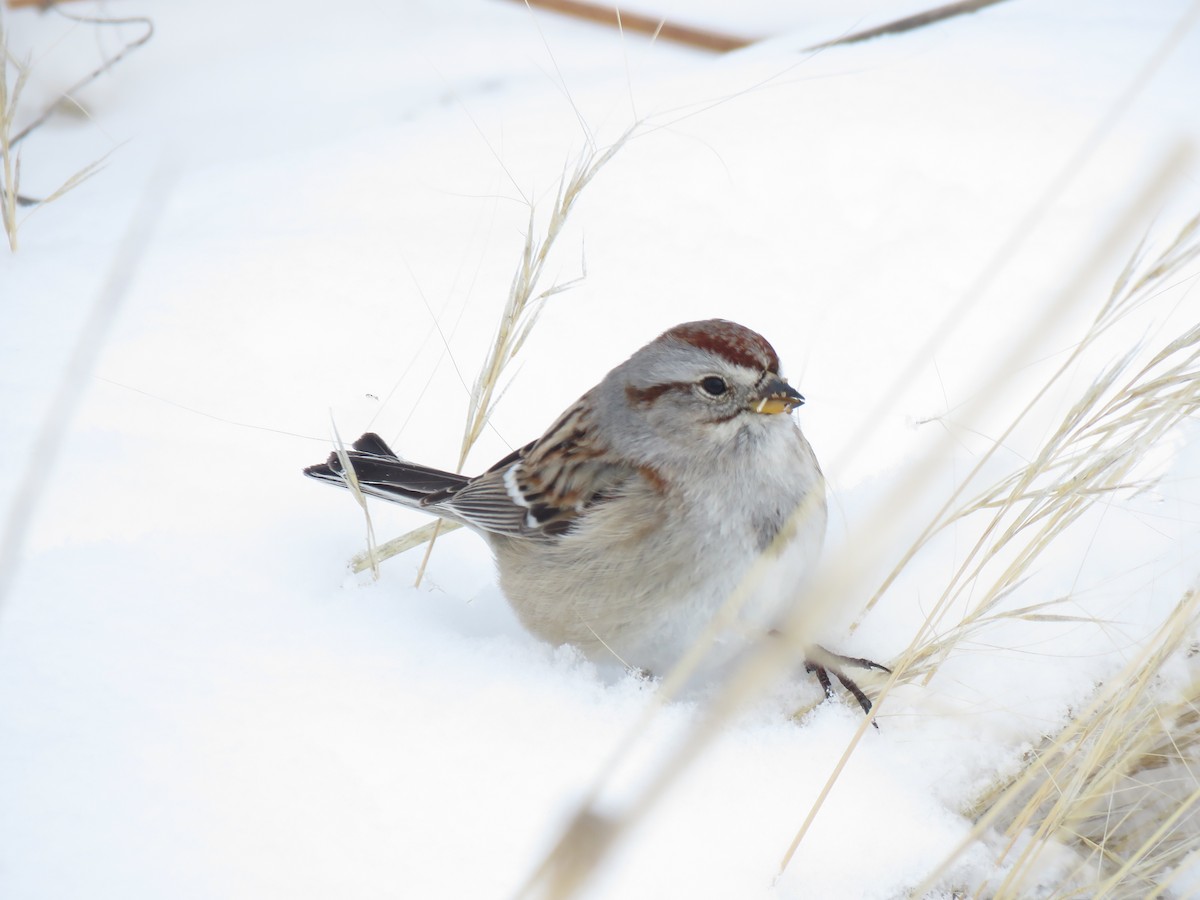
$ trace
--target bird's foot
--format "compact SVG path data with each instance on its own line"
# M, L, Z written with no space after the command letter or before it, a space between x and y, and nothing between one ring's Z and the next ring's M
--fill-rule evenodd
M873 707L872 701L858 684L843 671L843 667L857 668L867 670L874 670L890 673L890 668L866 658L852 657L836 654L817 646L805 663L806 672L815 675L827 698L833 699L835 695L831 677L836 678L843 688L853 696L865 714L870 714Z

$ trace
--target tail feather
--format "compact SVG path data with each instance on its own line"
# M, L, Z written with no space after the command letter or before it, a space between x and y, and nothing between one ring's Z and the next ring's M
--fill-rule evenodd
M356 440L347 454L358 482L364 493L409 506L423 506L427 498L452 494L468 482L465 476L419 465L401 460L377 434L367 433ZM303 472L310 477L342 487L347 487L340 458L337 453L332 453L326 462L308 467Z
M368 432L359 437L352 445L353 449L361 452L396 459L400 459L377 433Z

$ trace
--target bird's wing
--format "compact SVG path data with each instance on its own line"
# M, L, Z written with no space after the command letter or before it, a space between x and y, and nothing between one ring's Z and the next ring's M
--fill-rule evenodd
M542 438L512 452L476 479L412 463L398 457L378 435L369 432L358 439L347 455L363 493L458 520L487 533L551 538L567 532L584 511L610 498L638 469L613 461L606 448L599 446L587 427L585 405L578 403L566 412ZM335 453L324 463L305 468L305 475L343 487L347 486L340 457Z
M457 516L486 531L503 534L552 537L566 532L584 511L609 498L625 482L639 471L613 459L607 448L597 443L586 419L586 405L581 401L564 413L542 438L519 449L462 487L446 491L444 496L425 500L423 505L449 508Z

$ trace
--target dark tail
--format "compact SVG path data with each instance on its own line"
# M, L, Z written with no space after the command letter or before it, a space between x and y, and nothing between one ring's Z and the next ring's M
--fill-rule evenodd
M414 464L400 459L376 433L366 433L356 440L347 454L359 484L364 493L409 506L424 507L431 498L442 499L458 490L469 480L464 476ZM325 463L310 466L304 470L305 475L342 487L347 487L338 453L332 453Z

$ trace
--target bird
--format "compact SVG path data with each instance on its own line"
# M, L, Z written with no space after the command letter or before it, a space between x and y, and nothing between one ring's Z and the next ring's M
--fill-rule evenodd
M783 376L777 351L758 332L727 319L711 319L675 325L632 354L560 415L543 434L473 478L401 459L377 433L363 434L346 454L361 492L463 524L484 537L494 553L501 590L526 629L551 644L572 644L593 660L613 660L644 674L666 674L702 634L761 557L771 564L738 613L736 626L717 636L714 658L729 660L745 645L745 635L770 633L788 597L815 566L822 550L827 516L825 480L815 454L791 414L806 400ZM814 644L805 665L832 699L831 673L869 714L870 699L840 668L888 669L869 660L835 654ZM345 488L348 482L338 453L304 470L307 476Z

